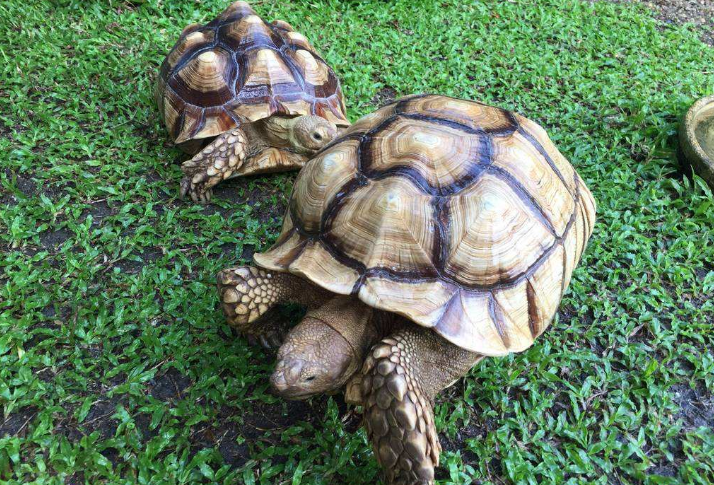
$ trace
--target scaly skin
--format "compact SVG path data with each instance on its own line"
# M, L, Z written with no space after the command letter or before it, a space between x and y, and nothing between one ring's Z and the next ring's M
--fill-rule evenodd
M320 307L309 311L298 325L291 329L284 343L278 351L276 367L271 377L271 385L276 394L291 399L301 399L317 394L338 391L360 368L368 349L366 345L354 347L356 342L372 343L378 339L377 331L371 323L374 310L348 296L336 295Z

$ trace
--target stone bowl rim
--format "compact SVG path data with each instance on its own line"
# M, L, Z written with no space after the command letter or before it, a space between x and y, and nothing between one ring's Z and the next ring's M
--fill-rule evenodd
M695 131L697 126L704 121L714 117L714 95L701 98L691 105L683 119L680 131L680 141L683 153L695 170L699 169L710 173L709 177L714 177L714 159L705 151L697 139ZM711 184L714 184L714 178L710 182L704 173L699 174ZM704 111L708 111L708 116L702 116Z
M707 108L711 108L710 116L706 118L714 117L714 95L705 97L699 99L690 107L685 116L683 126L684 124L685 135L687 144L694 150L699 157L711 163L714 163L701 146L696 136L695 130L700 123L706 119L699 115Z

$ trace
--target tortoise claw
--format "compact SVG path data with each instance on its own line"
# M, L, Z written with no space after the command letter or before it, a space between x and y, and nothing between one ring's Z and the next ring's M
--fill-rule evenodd
M261 343L264 348L268 349L272 349L279 348L282 344L284 339L284 335L281 329L276 328L267 331L259 337Z
M270 349L271 347L271 346L266 336L262 335L258 337L260 338L259 339L261 344L265 349Z
M247 336L248 344L256 346L261 346L268 350L280 348L284 340L284 332L280 329L265 330L263 334L248 334Z
M212 191L210 188L206 188L204 184L200 181L196 183L193 181L191 176L187 176L182 179L180 186L180 196L183 200L189 195L194 202L202 204L206 204L210 202L212 195Z
M268 339L272 347L280 347L282 344L284 337L283 333L278 331L269 336Z

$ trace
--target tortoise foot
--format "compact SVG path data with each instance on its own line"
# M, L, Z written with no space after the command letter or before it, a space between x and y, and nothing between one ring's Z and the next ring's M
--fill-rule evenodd
M267 313L280 299L280 290L276 287L273 274L267 271L252 267L237 267L220 271L217 276L218 289L223 309L229 323L247 334L256 336L260 342L270 344L281 340L275 319L268 319L261 325L252 325Z
M181 184L180 197L190 196L194 202L206 204L210 201L212 194L212 187L232 176L244 161L247 143L247 138L241 129L235 129L219 136L191 159L183 163L181 168L184 174Z

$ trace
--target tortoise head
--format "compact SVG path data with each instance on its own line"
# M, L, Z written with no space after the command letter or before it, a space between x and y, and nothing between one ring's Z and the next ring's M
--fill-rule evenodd
M271 385L275 393L284 398L297 400L306 399L314 395L335 392L340 389L359 368L362 362L362 358L344 336L323 321L308 315L289 332L283 344L278 351L276 368L270 379Z
M265 120L265 127L271 144L280 147L287 147L300 154L311 156L329 143L338 135L338 130L335 124L321 117L312 115L305 115L291 118L280 116L273 116Z
M329 143L337 136L338 132L336 125L318 116L302 116L296 118L292 127L291 140L292 147L299 152L307 155L311 155L325 146Z

